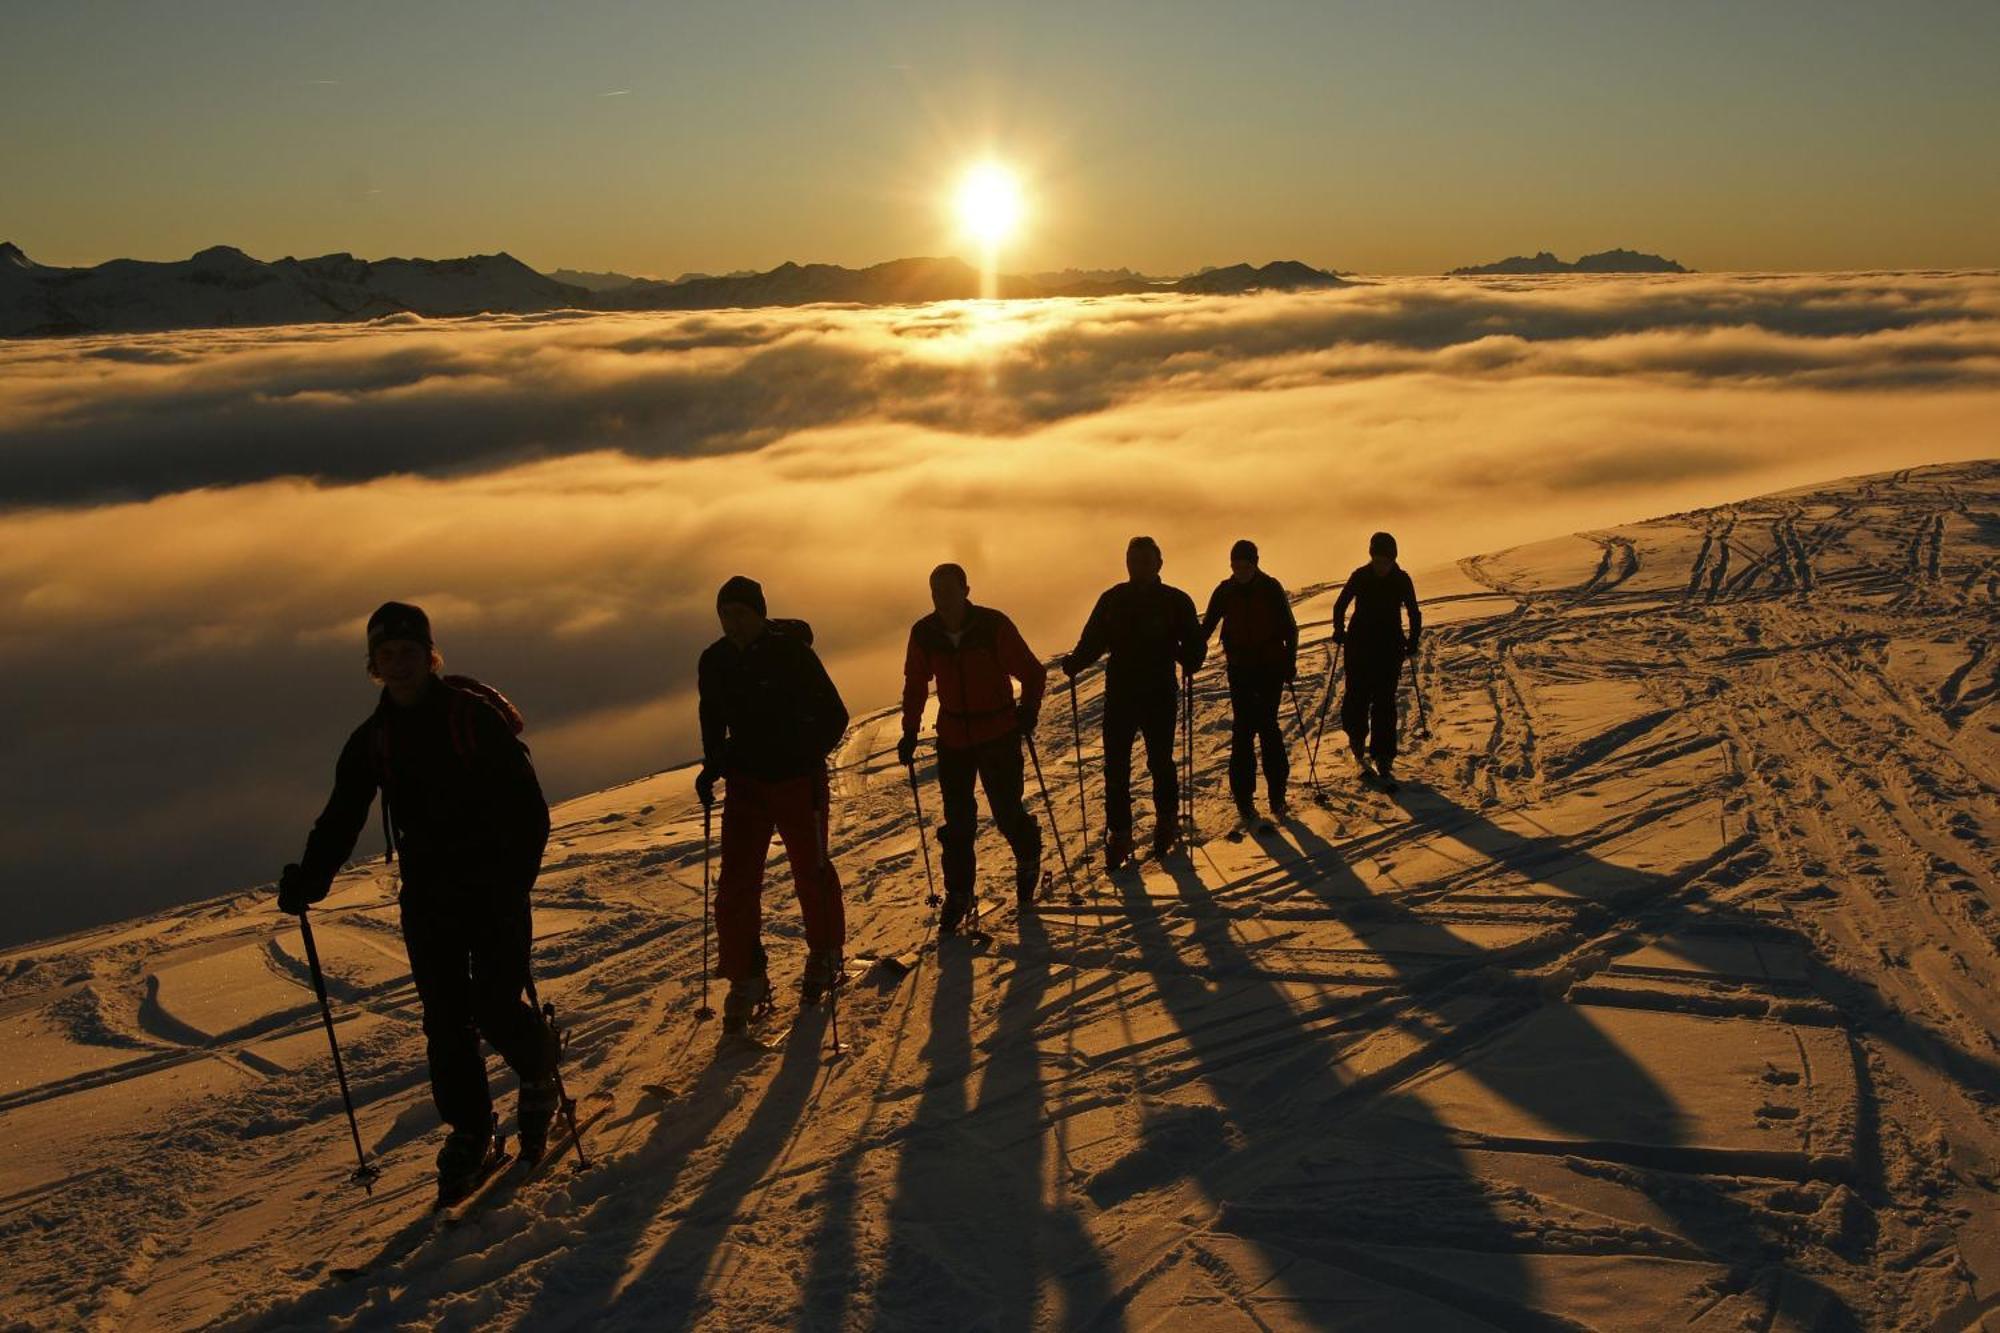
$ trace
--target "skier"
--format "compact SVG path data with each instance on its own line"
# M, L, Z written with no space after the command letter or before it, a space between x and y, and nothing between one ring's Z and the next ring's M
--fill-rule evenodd
M1417 652L1422 618L1411 578L1397 563L1398 546L1391 533L1377 532L1370 538L1370 561L1352 572L1332 609L1333 643L1345 646L1346 681L1340 715L1363 781L1376 782L1392 792L1397 786L1393 771L1397 736L1396 693L1405 656ZM1350 603L1355 610L1351 627L1345 623ZM1407 610L1408 634L1403 633L1401 612Z
M399 905L402 932L421 1009L433 1101L450 1132L437 1157L439 1203L446 1206L465 1196L491 1168L493 1108L478 1039L483 1036L521 1078L516 1117L524 1159L539 1158L558 1104L555 1040L525 999L532 937L530 897L550 828L548 809L525 746L517 739L519 716L499 693L465 677L445 677L426 614L414 605L388 601L367 622L368 672L384 688L373 714L351 733L338 759L333 792L310 834L300 862L286 866L279 882L278 907L295 915L327 895L335 874L350 855L379 789L390 857L401 862Z
M1061 659L1062 668L1071 679L1107 653L1103 715L1107 869L1116 870L1128 863L1133 849L1130 792L1131 747L1136 736L1143 733L1155 804L1154 852L1163 856L1178 843L1179 784L1175 766L1174 737L1179 701L1175 670L1178 664L1190 680L1204 660L1206 645L1193 602L1186 593L1161 582L1162 553L1151 536L1132 537L1126 552L1128 579L1101 594L1072 652Z
M1259 745L1271 813L1280 820L1287 815L1288 754L1279 715L1284 688L1295 678L1298 630L1287 593L1277 580L1260 569L1257 545L1246 539L1235 542L1230 551L1231 575L1216 586L1201 623L1205 644L1220 623L1225 653L1233 717L1229 778L1238 817L1246 825L1257 822L1254 797Z
M767 619L765 595L757 582L737 575L721 585L716 610L724 634L699 658L698 685L703 762L695 787L703 806L713 806L717 778L728 783L723 805L721 864L715 899L719 975L731 982L722 1013L725 1038L748 1038L751 1018L769 1009L771 993L760 929L764 869L774 829L784 842L804 923L809 955L801 982L802 1005L818 1003L839 980L845 932L841 887L828 849L829 759L845 732L849 714L811 645L813 633L803 621Z
M972 904L976 872L975 843L977 812L974 793L975 776L984 789L993 819L1014 852L1016 898L1023 909L1031 906L1041 879L1042 829L1023 804L1024 778L1023 736L1033 734L1046 685L1046 671L1006 614L970 603L968 578L962 566L946 562L933 570L928 580L934 611L912 624L905 658L899 762L908 769L914 764L919 728L932 681L936 680L939 704L936 728L937 770L945 821L939 833L945 885L939 928L947 935L956 933ZM1014 681L1021 683L1019 702L1015 699Z

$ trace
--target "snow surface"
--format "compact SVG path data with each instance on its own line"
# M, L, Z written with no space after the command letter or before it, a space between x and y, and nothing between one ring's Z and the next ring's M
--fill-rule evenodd
M2000 988L1995 600L2000 600L2000 463L1877 476L1502 552L1417 577L1433 624L1406 703L1407 785L1394 799L1354 786L1336 730L1319 749L1329 808L1307 801L1307 748L1295 747L1300 815L1274 832L1200 847L1017 920L998 839L982 836L988 949L950 942L900 981L860 961L925 939L924 871L888 710L859 719L839 756L834 842L849 894L855 981L838 1015L847 1057L829 1061L824 1013L803 1014L783 1051L761 1062L711 1062L715 1027L699 1025L703 826L683 768L562 805L539 893L538 975L573 1029L567 1073L587 1120L588 1171L563 1158L497 1191L455 1229L426 1218L436 1128L422 1072L419 1016L378 869L355 866L316 916L366 1146L386 1174L361 1192L295 928L260 890L0 954L1 1315L28 1327L944 1329L1744 1329L1991 1327L2000 1314ZM1199 681L1200 818L1220 833L1228 697L1217 668ZM1077 788L1065 694L1056 692L1037 739L1062 834L1077 851ZM1324 585L1305 594L1301 702L1310 723L1336 692ZM789 987L804 950L779 856L765 920L777 980ZM1099 673L1081 691L1094 797Z

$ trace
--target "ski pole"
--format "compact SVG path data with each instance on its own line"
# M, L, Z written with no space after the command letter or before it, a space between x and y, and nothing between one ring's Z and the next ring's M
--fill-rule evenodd
M1188 669L1184 674L1183 707L1183 763L1186 779L1185 841L1191 851L1198 837L1198 824L1196 814L1193 709L1194 687L1194 672Z
M1072 709L1073 754L1078 775L1078 791L1080 826L1081 855L1088 857L1087 801L1076 683L1073 675L1069 679L1069 692ZM1073 907L1081 901L1082 896L1080 888L1072 879L1071 890L1071 899Z
M1303 712L1298 699L1294 682L1287 680L1286 685L1293 703L1296 728L1299 732L1303 748L1307 751L1309 763L1309 774L1316 801L1325 804L1325 794L1317 774L1316 765L1316 746L1310 744L1303 719Z
M838 903L837 875L832 864L830 852L830 787L822 797L819 812L819 843L821 891L831 901ZM844 956L837 952L833 974L828 978L827 997L831 1043L828 1053L828 1061L838 1061L847 1052L840 1040L838 1028L838 1004L839 992L845 980Z
M582 1148L580 1131L576 1115L576 1101L567 1092L560 1066L562 1056L566 1054L568 1041L567 1033L556 1026L554 1004L540 1001L531 970L526 979L526 992L531 1006L541 1021L548 1038L551 1052L550 1073L556 1083L559 1109L570 1130L573 1148L577 1156L579 1170L587 1169L590 1163Z
M368 1163L359 1136L357 1119L338 1044L326 986L307 910L301 906L298 917L310 972L329 1040L332 1057L359 1165L351 1178L372 1195L372 1184L380 1174L380 1169Z
M1411 654L1411 684L1416 704L1417 722L1414 734L1418 739L1426 739L1430 738L1425 700L1420 677L1420 663L1421 649Z
M1066 848L1057 823L1052 801L1044 778L1033 733L1024 733L1029 753L1050 823L1051 835L1055 839L1064 870L1065 878L1071 885L1073 897L1075 895L1076 883L1071 863L1066 852Z
M702 1001L696 1013L698 1023L715 1018L715 1011L709 1001L710 954L709 950L710 922L712 824L712 804L705 801L703 805L703 946Z
M942 901L938 891L928 844L927 834L914 762L906 767L926 873L928 888L927 904L933 907L933 925L938 921L938 910ZM926 935L930 934L932 926L926 926Z

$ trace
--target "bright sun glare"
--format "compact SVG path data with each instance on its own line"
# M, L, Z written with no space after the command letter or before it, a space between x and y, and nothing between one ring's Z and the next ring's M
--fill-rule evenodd
M991 250L1013 233L1023 212L1023 202L1019 182L1012 172L997 163L985 162L971 168L961 182L957 196L957 209L960 221L966 232Z

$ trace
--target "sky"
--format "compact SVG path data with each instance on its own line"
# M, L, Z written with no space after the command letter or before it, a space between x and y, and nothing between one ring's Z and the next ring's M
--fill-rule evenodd
M774 614L809 619L833 678L857 715L895 700L908 625L927 611L926 573L944 559L967 567L975 599L1009 612L1040 656L1067 650L1137 531L1161 541L1168 580L1205 602L1239 536L1258 541L1266 569L1295 589L1339 579L1363 561L1369 532L1391 529L1424 597L1462 556L1841 477L1991 454L2000 407L2000 275L1384 280L1319 293L635 314L555 314L0 341L0 763L0 945L268 883L300 851L344 740L376 700L363 672L365 617L389 597L426 606L448 666L496 684L521 706L546 791L561 800L695 758L694 663L716 632L713 591L736 572L761 579ZM371 827L356 854L380 852Z
M989 155L1014 166L1030 193L1028 225L1000 258L1009 270L1122 266L1171 275L1209 264L1290 258L1362 273L1426 273L1545 248L1564 256L1625 245L1708 271L1990 267L2000 263L1999 5L1971 3L1470 3L1054 4L504 3L494 0L328 5L211 0L178 4L3 0L0 20L0 235L47 265L180 257L226 243L262 258L335 252L436 257L507 250L533 265L664 275L964 251L943 202L965 165Z

